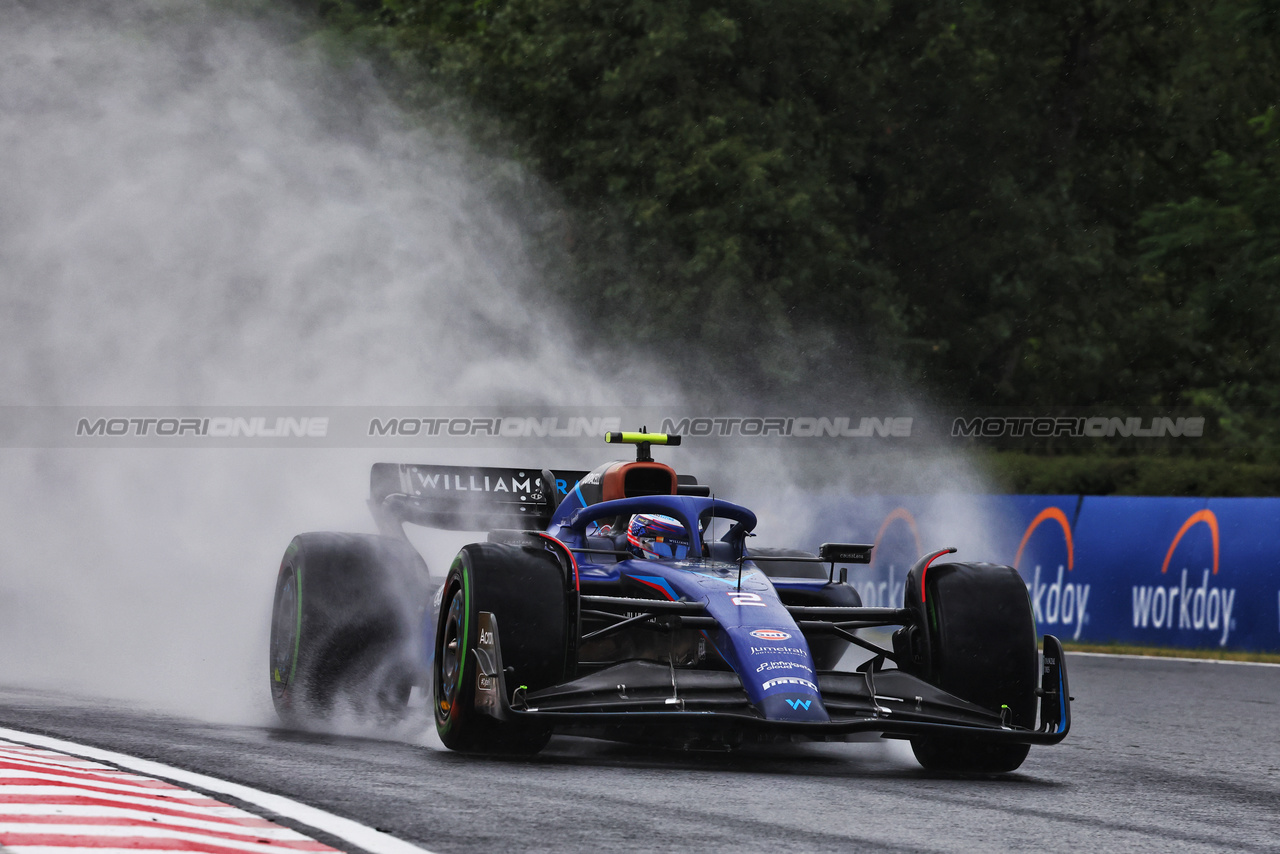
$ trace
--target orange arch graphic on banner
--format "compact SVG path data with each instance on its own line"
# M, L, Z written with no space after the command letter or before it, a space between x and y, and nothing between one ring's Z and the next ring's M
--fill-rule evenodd
M873 565L878 554L878 548L885 533L892 523L896 521L901 521L906 523L914 539L917 555L922 553L923 549L916 522L912 514L905 507L897 507L885 517L874 539L872 556Z
M1017 550L1013 564L1014 568L1018 568L1022 556L1026 545L1034 532L1040 524L1047 520L1053 520L1061 527L1064 537L1068 556L1067 566L1068 570L1073 569L1074 557L1074 550L1073 537L1068 519L1059 507L1048 507L1041 511L1033 520L1025 531Z
M1165 556L1161 570L1162 574L1166 573L1173 554L1180 541L1190 528L1199 523L1203 522L1209 527L1212 539L1213 555L1213 562L1212 573L1217 575L1219 567L1220 543L1218 522L1214 513L1208 509L1204 509L1192 514L1183 524L1175 536Z

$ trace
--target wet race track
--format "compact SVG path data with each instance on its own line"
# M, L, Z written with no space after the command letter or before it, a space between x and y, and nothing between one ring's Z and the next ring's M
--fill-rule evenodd
M0 727L42 734L158 761L274 793L365 823L433 852L758 851L763 852L1009 850L1088 851L1280 851L1280 667L1071 655L1074 731L1058 748L1035 748L1019 772L991 779L938 777L919 770L905 743L802 745L721 755L661 753L580 739L557 738L538 758L517 760L477 759L449 753L428 733L411 742L297 733L274 728L213 725L93 701L13 690L0 692ZM353 845L293 823L295 827L347 851Z

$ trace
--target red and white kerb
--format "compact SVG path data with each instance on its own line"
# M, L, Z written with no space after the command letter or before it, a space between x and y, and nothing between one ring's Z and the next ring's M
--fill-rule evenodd
M336 852L334 848L233 806L173 784L65 754L0 739L0 849L7 854L50 854L91 849L97 854L125 854L129 852L198 852L202 854L268 854L281 851Z

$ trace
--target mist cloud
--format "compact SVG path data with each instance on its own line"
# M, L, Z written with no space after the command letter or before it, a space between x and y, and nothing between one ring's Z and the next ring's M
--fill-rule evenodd
M602 365L577 353L569 313L539 297L558 268L536 233L558 216L552 195L514 164L478 155L446 122L425 127L398 112L358 63L335 64L285 20L239 17L196 1L126 0L109 4L0 1L0 405L217 405L650 404L679 394L666 377L682 366L618 355ZM0 450L0 682L94 692L213 719L258 722L272 719L265 675L269 609L280 553L295 533L307 530L373 530L363 504L371 462L415 457L403 452L292 450ZM808 514L813 484L920 492L976 486L965 463L946 456L923 463L827 451L702 450L686 445L662 458L762 512L762 541L785 546ZM613 454L595 448L535 456L537 464L591 466ZM813 411L861 414L852 398L821 400ZM439 552L425 555L438 572L458 542L438 536ZM717 378L707 377L700 398L730 405ZM420 462L457 462L436 451Z
M611 384L577 366L570 332L536 296L543 269L530 248L529 226L509 211L546 208L536 183L512 164L479 157L449 126L423 127L400 115L357 64L337 66L279 20L249 20L195 2L23 3L1 0L0 16L0 404L243 405L610 402ZM242 719L264 714L266 629L276 562L294 532L319 528L370 530L363 503L371 452L251 451L6 451L0 451L0 680L116 695L206 716Z

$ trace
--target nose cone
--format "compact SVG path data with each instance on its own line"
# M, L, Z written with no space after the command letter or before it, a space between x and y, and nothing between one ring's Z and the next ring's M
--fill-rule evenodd
M826 722L831 720L818 694L778 692L765 697L761 704L761 710L767 719L774 720L816 722Z

